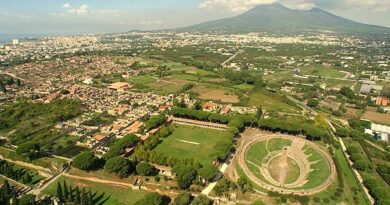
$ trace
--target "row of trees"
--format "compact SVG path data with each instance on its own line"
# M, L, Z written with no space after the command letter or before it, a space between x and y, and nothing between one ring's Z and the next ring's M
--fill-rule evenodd
M222 115L208 112L204 111L197 110L186 108L182 108L174 107L170 112L170 114L175 116L185 118L198 120L205 121L217 122L218 123L227 124L229 121L229 117L227 116Z
M98 198L95 202L93 195L94 196L97 194L93 194L91 190L87 191L86 190L85 188L82 188L80 192L79 186L78 188L77 185L74 189L71 185L67 185L66 181L63 181L63 183L58 182L57 185L56 195L61 201L79 205L94 205L96 201L100 200Z
M386 204L390 204L390 193L387 187L380 181L376 179L372 176L369 175L371 174L364 174L363 176L363 180L371 195L372 195L376 202L376 204L384 205Z
M140 140L139 139L136 135L132 134L129 134L116 141L109 146L109 151L102 157L106 160L120 155L124 153L125 149L129 147L133 147L137 145L138 144Z
M31 184L33 183L32 176L28 170L21 168L16 168L12 165L7 162L8 161L0 160L0 174L12 179L23 183L24 184Z
M83 170L87 171L96 170L103 168L107 173L113 173L122 178L129 176L137 171L137 174L145 176L150 176L158 174L155 168L149 164L145 162L141 162L137 164L135 162L123 157L119 156L113 157L106 160L100 159L96 157L96 156L89 152L83 152L76 156L72 164L73 167Z
M364 157L365 155L363 150L358 147L360 146L350 145L347 148L347 150L354 165L353 164L354 168L355 168L360 171L367 171L372 169L372 165L369 160Z
M362 173L363 181L366 186L375 200L377 204L390 204L390 192L388 192L388 190L386 186L386 182L374 177L372 173L373 173L373 168L374 166L371 161L367 158L365 156L364 150L359 146L361 145L351 145L347 147L347 150L350 155L350 157L353 162L353 166Z
M36 196L31 194L24 195L19 198L17 197L17 193L15 189L12 187L10 185L8 181L9 180L4 180L2 184L0 186L0 204L3 205L35 205L37 204L35 201Z
M150 130L157 127L158 126L164 123L166 119L164 112L163 114L162 114L155 116L150 117L145 123L145 128L146 130Z
M211 199L206 196L202 195L196 196L198 197L193 197L190 193L184 192L182 192L177 196L171 204L176 205L210 205L214 202ZM157 193L148 193L150 194L146 194L144 198L136 202L135 205L166 205L170 204L170 198L166 196L161 195Z
M180 117L199 120L204 121L210 121L219 123L228 124L230 132L237 134L237 129L240 130L245 126L257 126L263 129L275 132L282 132L295 135L300 134L306 135L308 140L319 140L322 138L329 138L330 136L329 132L314 125L310 123L301 121L288 121L275 118L263 119L257 120L258 118L254 115L242 115L226 116L203 111L196 110L184 108L173 108L170 113L175 116Z
M173 167L172 172L175 174L177 182L179 188L184 190L189 188L193 184L198 184L202 183L203 180L207 182L212 181L218 173L218 169L214 166L210 165L203 166L199 164L178 164Z
M275 132L280 132L294 135L303 134L307 136L305 137L309 140L313 140L328 139L330 136L329 132L316 126L313 124L307 123L300 121L290 121L282 120L274 118L270 118L268 119L262 119L258 121L258 126L263 129Z

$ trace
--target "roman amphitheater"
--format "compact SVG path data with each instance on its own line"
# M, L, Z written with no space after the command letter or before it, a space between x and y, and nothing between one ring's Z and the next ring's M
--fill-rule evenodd
M232 165L229 169L228 174L238 176L237 169L240 169L241 174L245 174L255 185L264 189L285 194L310 195L320 192L324 190L331 185L336 177L336 169L332 159L325 148L303 138L281 134L246 132L241 140L237 153L233 161Z

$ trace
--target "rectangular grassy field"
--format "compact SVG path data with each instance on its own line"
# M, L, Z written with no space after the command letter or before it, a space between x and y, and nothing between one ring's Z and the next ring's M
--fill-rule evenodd
M212 164L213 158L209 156L213 151L213 146L220 140L225 137L228 138L229 134L225 132L217 130L181 125L173 125L174 130L172 134L166 138L163 139L162 143L153 150L167 157L171 156L175 158L185 159L188 158L192 158L202 164Z

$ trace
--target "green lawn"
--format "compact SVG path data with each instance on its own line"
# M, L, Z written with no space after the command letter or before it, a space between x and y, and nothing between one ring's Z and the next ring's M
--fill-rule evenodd
M249 91L253 89L254 87L254 85L244 84L239 84L241 85L236 85L232 87L237 88L243 91Z
M213 146L220 140L225 137L229 137L229 134L225 132L211 129L188 126L180 125L174 125L174 130L172 134L166 138L164 138L161 144L157 146L154 150L158 153L160 153L165 156L170 156L182 159L191 158L203 164L208 164L212 163L213 159L210 155L213 151Z
M87 191L90 189L93 193L97 192L93 200L96 200L98 205L133 205L137 201L143 198L146 192L140 191L135 191L130 188L126 188L118 186L109 185L101 183L91 182L92 181L73 179L67 178L62 176L45 189L41 194L42 195L49 194L56 195L57 184L58 182L62 183L66 180L67 186L72 185L73 188L77 186L81 189L81 188L85 187Z
M148 84L156 82L156 79L150 76L142 75L140 76L134 76L129 78L128 80L130 83L137 84Z
M268 111L276 111L281 112L296 113L299 109L295 106L285 103L289 100L288 99L276 94L263 90L259 90L254 92L249 95L249 101L247 106L254 106L259 107L257 106L262 106L262 108Z
M332 68L327 68L321 65L311 65L301 68L301 69L302 74L312 75L325 77L336 78L341 78L345 76L345 73L339 71L339 70Z
M292 142L291 140L283 139L270 139L268 142L267 148L270 152L274 151L281 150L285 147L288 146L290 146Z
M315 187L321 184L329 177L330 173L329 167L326 161L322 156L322 155L313 149L313 148L305 146L304 151L304 152L309 158L308 157L309 162L314 163L309 167L313 170L309 173L308 180L308 182L302 187L304 188L310 188Z
M255 163L260 166L262 162L262 160L268 153L266 149L266 145L267 143L266 141L263 141L256 143L251 146L248 150L246 157L246 159L250 161Z

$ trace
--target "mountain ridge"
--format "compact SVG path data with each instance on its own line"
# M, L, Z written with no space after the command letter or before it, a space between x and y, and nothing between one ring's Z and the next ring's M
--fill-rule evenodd
M290 32L317 31L331 31L343 33L390 33L390 28L379 26L361 23L341 17L316 7L309 10L296 10L288 8L279 3L272 4L266 4L258 5L248 11L236 16L210 21L178 29L175 30L182 31L217 32L216 31L237 33L235 32Z

